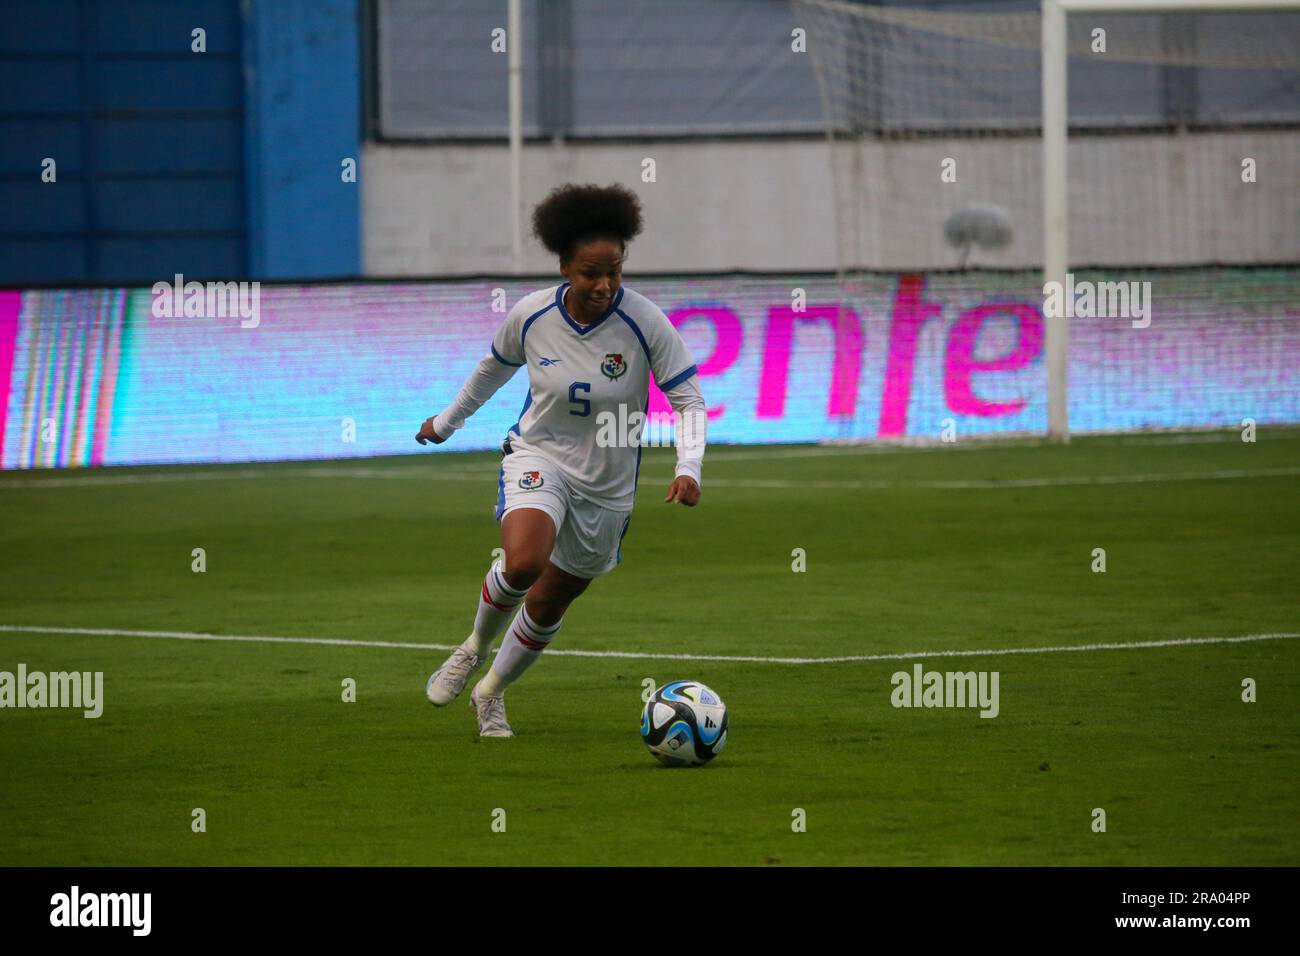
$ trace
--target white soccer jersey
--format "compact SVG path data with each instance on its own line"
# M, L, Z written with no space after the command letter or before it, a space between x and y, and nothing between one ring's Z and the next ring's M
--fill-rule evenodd
M681 336L658 307L631 288L622 286L605 312L588 326L575 322L562 301L568 282L524 296L510 311L491 344L491 352L480 363L453 403L434 419L438 434L449 436L525 364L531 385L519 419L507 436L512 448L534 451L547 456L564 475L574 492L609 509L632 510L642 448L621 442L604 448L612 429L606 428L603 442L597 440L602 423L625 422L635 413L646 414L651 373L683 421L689 416L696 427L692 442L682 442L679 428L676 475L689 475L699 483L704 444L705 406L698 386L696 363Z

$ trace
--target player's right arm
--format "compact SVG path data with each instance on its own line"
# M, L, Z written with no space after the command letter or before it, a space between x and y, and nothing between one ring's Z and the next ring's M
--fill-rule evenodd
M430 441L436 444L444 442L457 430L505 384L525 362L522 340L522 299L509 314L496 333L489 353L478 364L451 404L439 414L428 419L422 425L415 439L422 445Z

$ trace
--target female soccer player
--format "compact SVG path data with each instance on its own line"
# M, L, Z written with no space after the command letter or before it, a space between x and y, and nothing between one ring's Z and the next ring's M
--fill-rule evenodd
M637 195L621 186L567 185L554 190L533 212L533 233L558 259L564 283L525 295L510 311L486 354L449 408L424 422L415 439L443 443L523 365L527 365L530 387L521 415L504 440L495 514L501 528L504 559L493 564L482 585L472 633L429 678L425 695L439 707L456 699L513 616L512 626L488 672L470 691L481 737L513 737L505 716L503 692L533 664L558 633L566 609L594 580L621 562L621 542L629 526L641 456L637 429L628 437L626 422L646 413L650 373L677 413L677 465L665 501L693 506L699 502L706 413L692 355L661 309L620 281L628 243L642 230L641 208Z

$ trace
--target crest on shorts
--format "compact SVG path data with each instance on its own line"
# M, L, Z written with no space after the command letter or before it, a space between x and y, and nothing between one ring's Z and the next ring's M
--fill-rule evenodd
M625 373L627 366L621 353L607 353L600 367L601 372L611 380L615 380Z
M520 488L526 490L532 490L542 487L544 483L544 479L539 471L528 471L523 474L518 482Z

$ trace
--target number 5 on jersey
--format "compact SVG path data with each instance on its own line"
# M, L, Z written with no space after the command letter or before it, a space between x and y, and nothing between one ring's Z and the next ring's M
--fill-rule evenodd
M570 414L578 416L589 416L591 403L589 399L583 398L578 398L575 394L580 388L584 394L590 394L591 383L585 382L573 382L570 386L568 394L571 405L581 405L581 410L570 409Z

